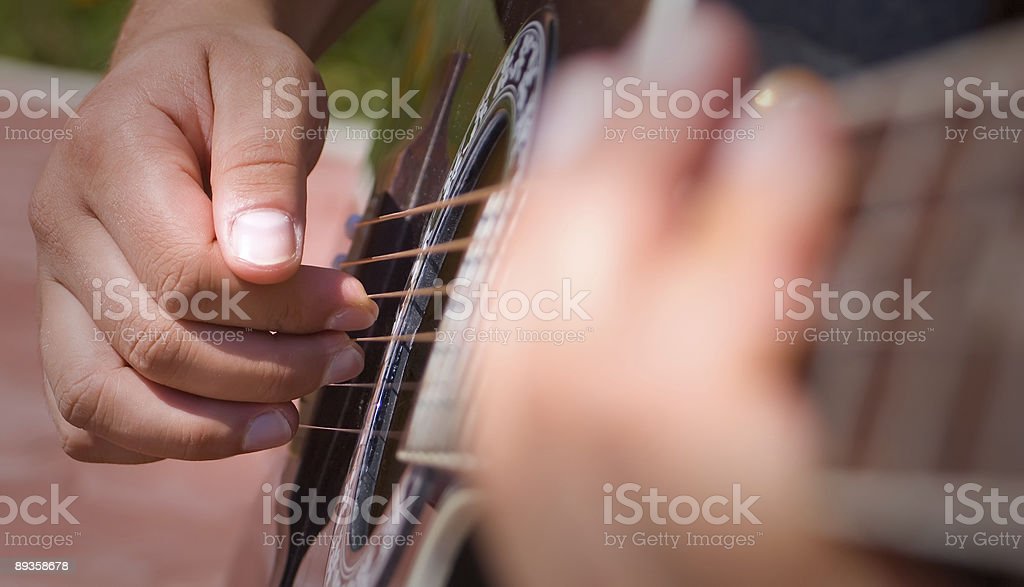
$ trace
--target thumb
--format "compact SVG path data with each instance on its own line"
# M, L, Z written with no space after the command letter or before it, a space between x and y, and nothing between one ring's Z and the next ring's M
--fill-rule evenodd
M303 247L306 205L306 178L319 157L323 144L326 116L320 104L310 104L311 89L323 88L313 64L296 49L297 55L267 59L216 59L210 55L210 74L215 113L212 136L210 173L216 234L227 265L240 279L259 284L277 283L290 278L299 268Z

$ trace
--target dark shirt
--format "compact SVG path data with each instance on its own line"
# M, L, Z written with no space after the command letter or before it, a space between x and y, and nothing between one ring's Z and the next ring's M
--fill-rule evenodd
M728 0L754 24L759 44L762 68L766 70L786 64L807 66L827 75L834 76L941 44L1014 16L1024 2L989 2L978 0Z

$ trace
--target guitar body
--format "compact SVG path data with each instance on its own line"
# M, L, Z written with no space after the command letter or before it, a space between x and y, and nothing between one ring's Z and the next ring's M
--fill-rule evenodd
M421 340L419 334L463 332L470 325L444 315L441 296L419 293L460 278L485 282L502 247L501 235L517 216L516 188L528 163L544 90L561 59L580 51L618 45L638 23L644 1L424 0L416 4L405 44L410 59L395 73L404 88L419 89L416 118L388 121L392 130L408 132L409 140L378 143L374 155L377 183L364 218L378 218L498 186L489 197L363 226L355 233L349 259L364 259L397 251L420 250L418 256L350 267L370 293L407 292L380 300L379 322L363 334L366 370L351 384L327 387L303 401L301 430L283 480L293 501L310 495L326 498L279 525L278 534L288 538L277 554L272 585L424 585L487 585L486 572L474 552L478 500L462 473L473 464L457 448L465 422L455 416L472 411L461 383L473 369L472 350L456 341ZM858 147L859 165L847 232L841 234L832 280L846 289L873 292L899 288L906 277L921 289L933 290L934 323L878 324L861 321L825 325L854 333L869 327L885 333L923 331L924 340L908 345L882 340L849 347L814 340L806 362L808 385L818 402L827 429L829 478L836 481L836 508L849 517L845 526L822 529L846 541L909 556L1022 574L1020 558L987 552L962 554L941 548L943 489L947 481L996 477L1003 488L1020 487L1019 374L1021 275L1013 256L1024 175L1012 148L980 142L957 145L941 139L945 127L971 124L944 116L943 77L976 75L1020 89L1024 84L1013 61L1021 46L1019 27L993 46L969 45L837 82L850 132ZM983 378L977 364L992 365L1007 373L999 380ZM978 297L996 291L1004 283L1011 293L996 301ZM912 539L928 527L927 544Z
M293 457L281 482L293 490L283 497L322 496L327 500L277 528L288 545L277 552L273 585L485 585L473 546L476 510L474 493L460 482L461 456L454 452L453 419L457 373L470 365L459 345L416 341L411 335L455 326L442 322L439 297L412 295L379 300L380 319L363 337L391 337L389 341L364 343L366 369L351 385L326 387L302 404L303 429L293 445ZM530 153L545 85L561 57L583 50L618 45L638 20L645 3L607 0L566 2L463 0L418 1L409 20L408 61L397 74L403 88L419 89L418 118L388 120L393 129L414 137L407 141L379 144L374 154L378 181L364 217L371 218L453 198L484 186L514 185L520 180ZM486 203L454 206L358 229L348 259L360 259L396 251L445 246L459 239L473 242L466 252L424 252L417 257L350 268L370 293L412 291L485 272L502 228L514 218L516 203L510 193L492 195Z

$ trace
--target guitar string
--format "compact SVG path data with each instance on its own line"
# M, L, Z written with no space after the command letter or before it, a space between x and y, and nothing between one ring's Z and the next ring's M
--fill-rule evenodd
M858 210L862 216L865 212L877 210L884 207L878 204L890 204L894 203L898 206L901 204L913 203L911 202L884 202L880 203L876 202L868 209L858 206ZM300 427L312 428L322 430L327 430L344 433L357 433L361 431L341 428L334 428L307 426L300 425ZM399 294L417 295L419 292L412 290L408 292L388 292L385 294L377 294L381 297L399 297ZM397 219L397 218L410 216L413 214L408 214L403 216L398 216L388 219ZM376 224L378 222L370 221L368 222ZM384 222L387 220L379 220L379 222ZM386 294L394 294L390 296Z
M367 226L425 213L430 211L474 203L485 200L505 186L491 187L473 191L442 202L436 202L385 215L358 223L357 227ZM432 246L405 250L342 263L339 268L389 261L431 253L461 251L468 248L471 238L464 238ZM407 335L355 338L354 342L371 343L399 341L404 342L434 342L438 334L431 332ZM423 295L449 294L451 285L428 288L423 288L379 293L368 296L372 299L379 299ZM327 427L299 423L298 428L312 430L337 432L349 434L360 434L362 429ZM331 385L326 387L373 390L377 384L368 383L344 383ZM400 390L413 389L419 386L412 384L402 384ZM398 437L397 433L389 433L388 437Z
M414 216L441 209L467 205L483 201L508 186L498 185L472 191L450 199L431 203L361 221L355 226L363 227ZM345 262L340 267L354 266L394 260L438 252L462 251L468 248L471 238L464 238L432 246L406 250ZM423 288L376 293L368 296L372 299L381 299L442 294L447 296L450 292L450 285L428 288ZM436 342L437 332L424 332L409 335L356 338L356 342L370 343L389 342ZM372 388L373 384L344 384L335 387L357 387L367 389ZM347 429L334 429L343 432Z
M436 202L385 215L358 223L357 227L369 226L389 221L413 216L440 209L465 205L485 200L506 186L493 186L463 194L442 202ZM340 267L360 265L391 260L435 252L448 252L466 250L472 238L464 238L429 247L424 247L345 262ZM436 342L437 332L425 332L405 335L355 338L354 342L365 343L396 342ZM448 295L451 288L451 284L444 286L384 292L368 295L372 299L382 299L424 295ZM353 434L361 433L362 429L343 428L298 424L299 428L303 429ZM377 388L375 383L343 383L331 385L327 387L371 390ZM402 384L400 390L415 389L419 384ZM388 433L389 437L399 436L397 433Z
M415 343L424 342L434 342L437 338L437 332L422 332L412 334L356 338L352 340L355 342L369 343L386 342L411 342Z
M362 432L362 429L352 429L325 427L300 424L299 428L322 431L328 431L352 434L358 434ZM413 291L408 292L387 292L384 294L378 294L378 297L401 297L397 294L405 295L407 293L414 296ZM476 19L472 19L473 25L470 35L473 39L477 36L478 26ZM387 437L399 437L402 433L388 432ZM456 201L458 197L450 200L448 205L460 205ZM419 209L420 213L428 211L421 206ZM459 203L462 204L470 203L468 199ZM463 196L469 196L475 192L469 192ZM394 216L388 219L395 219L399 216ZM439 206L431 209L437 209L444 206ZM493 191L486 194L489 196ZM408 213L406 216L412 215Z
M427 247L415 248L343 262L337 267L344 268L414 257L423 254L466 251L472 238L463 238ZM447 288L443 286L435 288L424 288L375 293L367 296L371 299L382 299L421 295L430 295L438 293L447 294ZM899 206L907 206L921 204L916 198L904 201L894 201L878 202L868 206L853 206L857 211L859 216L866 216L871 212L878 211L883 208L891 208ZM448 207L448 205L431 205L420 207L419 213ZM493 192L489 192L485 195L471 192L465 195L474 195L473 200L480 200L484 199ZM452 202L451 206L459 205Z
M496 186L491 186L468 192L450 199L433 202L401 211L382 215L378 217L364 220L356 224L356 227L363 227L403 218L414 216L435 210L466 205L486 200L493 194L505 188L504 184Z
M343 428L339 428L327 427L305 424L299 424L297 428L316 430L321 430L354 434L362 433L362 429Z
M349 434L359 434L363 432L363 429L347 428L339 428L319 426L307 424L299 424L298 428L302 429L324 431L339 432ZM393 432L385 434L378 433L377 436L385 436L393 438L400 438L401 434L400 432Z
M331 384L324 387L336 387L358 389L376 389L376 383L339 383L337 384ZM414 389L419 385L410 383L408 384L403 384L398 388L399 390ZM388 386L392 388L394 386Z
M322 426L299 423L298 428L303 429L338 432L349 434L358 434L362 432L362 429L354 428L342 428ZM340 384L333 384L325 387L359 389L372 390L376 388L376 384L370 383L344 383ZM418 383L404 383L397 388L401 391L411 391L416 389L420 386ZM397 432L388 434L389 437L397 437L401 434Z
M383 215L378 217L361 221L356 226L361 227L422 214L436 210L465 205L486 200L492 195L506 188L502 183L496 186L490 186L469 192L446 200L429 203L402 211ZM346 261L340 264L339 268L344 268L397 259L412 257L427 253L461 251L468 247L470 239L465 238L438 244L431 247L423 247ZM388 296L379 293L378 297L400 297L396 295Z
M465 251L468 247L472 238L468 237L434 245L410 249L344 262L337 266L341 269L349 267L358 266L419 256L419 255L424 254Z
M392 291L367 295L371 299L376 299L399 298L408 296L412 297L417 296L438 295L436 294L448 295L454 286L451 284L447 285L434 287Z

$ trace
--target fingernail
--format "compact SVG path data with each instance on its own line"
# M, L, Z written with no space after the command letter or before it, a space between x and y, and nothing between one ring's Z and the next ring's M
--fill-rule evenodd
M253 452L279 446L291 439L293 432L290 424L283 414L278 411L273 411L259 415L251 421L247 430L243 444L243 452Z
M365 329L372 325L377 316L377 312L367 307L352 307L341 311L330 318L326 327L327 330L340 331L352 331ZM376 309L376 304L371 306Z
M832 106L833 100L830 88L822 79L805 70L790 68L771 73L763 78L758 87L764 87L763 97L759 94L760 101L755 99L759 112L763 110L764 141L782 141L800 137L804 140L815 138L822 140L833 140L840 134L836 117L838 114ZM807 157L815 155L813 149L806 148Z
M769 73L762 77L754 86L760 91L753 101L759 112L770 115L777 111L798 110L809 104L813 108L816 97L829 94L828 86L821 78L806 70L794 67L777 70Z
M362 371L364 359L364 355L362 350L357 344L352 344L341 351L332 359L328 367L324 380L324 385L339 383L350 379Z
M641 74L650 81L669 75L676 75L681 62L680 48L687 44L691 31L690 25L696 5L695 0L674 0L650 3L641 25L635 48L635 58ZM682 60L689 56L683 54Z
M743 119L742 124L754 130L755 140L737 141L723 149L716 165L722 170L728 170L761 168L767 178L778 171L780 153L801 153L801 165L806 168L822 164L814 159L820 155L831 156L834 150L828 146L834 141L841 140L842 135L828 86L817 77L800 70L783 70L768 74L755 86L762 89L755 103L759 112L763 114L761 120Z
M595 60L579 60L562 70L549 89L543 107L542 116L543 124L538 125L538 132L530 164L534 172L541 173L561 170L576 164L593 144L600 140L605 122L602 99L603 80L608 79L608 62Z
M375 302L369 298L362 284L356 279L347 279L342 286L343 297L347 306L328 320L326 329L340 331L361 330L369 327L376 319L379 313L379 309Z
M264 266L277 265L293 258L296 254L297 240L294 223L289 216L277 210L268 209L246 211L236 216L231 227L230 240L235 255L242 260L255 265Z

